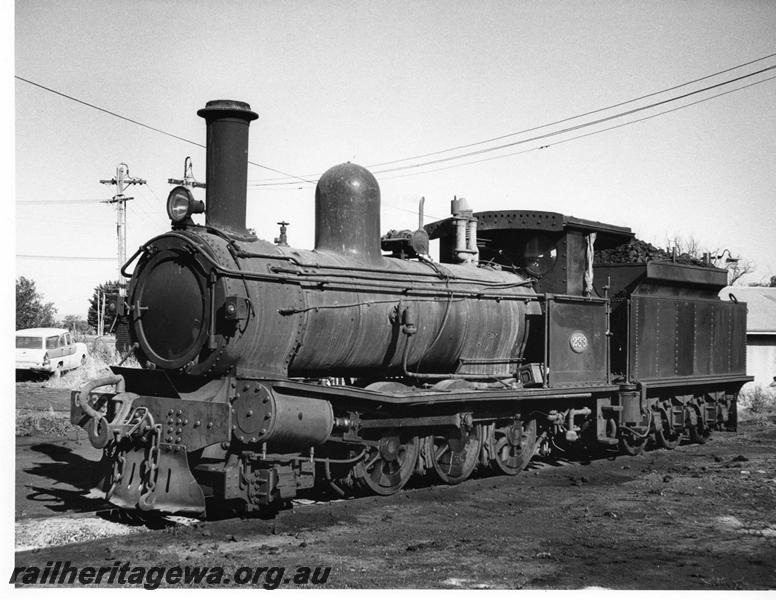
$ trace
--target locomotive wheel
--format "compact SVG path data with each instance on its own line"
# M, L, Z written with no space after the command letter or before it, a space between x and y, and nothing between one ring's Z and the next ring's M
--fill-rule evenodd
M660 447L672 450L678 446L681 435L679 432L673 430L669 432L663 430L655 432L655 440Z
M648 436L641 438L631 434L627 434L619 438L619 448L625 453L631 456L637 456L643 452L648 440Z
M420 444L417 437L402 440L397 433L380 438L378 445L369 447L364 458L353 467L353 474L360 488L366 492L370 492L380 495L391 495L401 490L413 474L420 450Z
M446 434L428 436L425 440L426 445L425 450L436 477L441 481L448 484L457 484L467 479L476 468L483 442L481 428L478 426L465 433L457 429L453 432Z
M505 427L494 429L492 434L493 456L491 466L496 472L507 475L516 475L525 469L533 455L536 443L536 420L526 422L518 421Z
M619 438L619 447L622 452L631 456L634 456L642 454L649 440L648 429L645 435L640 435L639 431L623 426ZM641 415L642 417L641 423L646 423L646 428L650 427L656 415L650 410L642 411ZM645 429L645 427L639 425L637 429Z

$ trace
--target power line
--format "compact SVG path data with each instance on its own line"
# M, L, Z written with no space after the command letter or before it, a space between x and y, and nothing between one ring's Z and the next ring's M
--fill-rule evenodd
M751 83L695 101L634 120L614 125L598 130L563 139L549 144L537 146L523 150L508 153L441 167L420 172L413 172L394 175L380 178L384 180L422 175L485 162L547 149L555 146L639 123L686 108L726 95L776 79L776 75Z
M370 167L378 167L405 161L418 159L488 143L527 133L606 111L685 87L727 73L776 56L776 52L699 78L698 78L634 98L618 102L605 107L589 111L537 126L511 133L431 152L370 165Z
M456 155L408 165L384 169L374 170L374 175L408 170L475 156L557 136L597 125L634 114L699 94L776 69L776 64L753 72L663 100L597 119L543 134L499 145L468 152ZM256 183L251 185L255 187L285 185L281 181L267 184ZM768 81L770 77L751 84L754 85ZM530 129L532 130L541 129L543 126ZM691 103L683 106L691 106L697 103ZM292 182L285 182L289 186ZM576 139L587 136L578 136ZM744 86L739 89L751 86Z
M64 199L58 200L48 199L46 200L20 201L16 201L16 206L35 205L55 205L60 204L64 205L75 204L83 204L102 203L107 201L107 199Z
M85 101L43 85L28 79L15 75L15 78L19 80L54 94L128 122L161 134L202 148L207 148L204 144L197 142L133 119L91 103ZM277 173L281 175L309 183L311 182L302 177L249 160L248 163L266 170Z
M685 87L774 57L776 52L768 55L755 59L679 84L627 100L622 101L600 108L550 122L511 133L469 143L459 145L422 154L415 155L367 165L370 169L406 161L429 157L496 141L542 129L606 111ZM282 180L275 178L271 178L255 183L272 182L277 183ZM310 174L305 177L316 177L316 174Z
M68 260L79 261L109 261L113 262L116 261L116 257L93 257L71 256L36 255L20 254L16 254L16 258L29 259L36 259L55 260L64 261Z
M499 150L530 142L548 138L604 123L619 118L641 112L701 93L776 69L776 64L746 75L741 76L667 99L598 119L577 125L564 128L560 130L492 147L468 152L451 157L447 157L405 166L373 171L376 174L390 172L440 163Z

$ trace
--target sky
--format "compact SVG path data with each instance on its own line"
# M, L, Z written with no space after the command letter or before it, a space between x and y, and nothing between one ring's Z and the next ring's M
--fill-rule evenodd
M14 7L13 75L168 133L204 144L205 125L195 112L211 99L226 98L248 102L261 117L251 125L249 160L303 179L291 179L255 165L248 168L248 223L263 240L275 238L280 220L290 221L289 242L299 248L313 247L314 184L315 175L346 160L369 166L503 136L598 109L694 80L776 52L776 1L597 2L593 1L305 1L23 0ZM373 168L382 190L381 230L416 228L418 198L425 197L426 221L447 217L452 196L465 196L475 211L517 208L552 211L629 227L642 239L662 246L671 236L692 237L709 249L727 249L757 266L745 282L765 280L776 273L774 209L776 194L776 84L773 80L643 121L577 139L567 139L680 106L680 101L579 131L433 165L379 173L382 169L413 165L422 159ZM205 180L205 149L108 114L16 79L11 90L15 122L13 159L16 273L34 279L40 292L64 314L86 315L93 287L117 276L116 212L101 201L115 192L98 181L111 178L122 161L148 184L129 188L127 246L129 256L146 240L170 228L164 205L171 177L181 178L185 156L192 157L195 177ZM776 65L776 56L702 82L618 109L623 111ZM613 114L613 110L534 132L460 150L460 155ZM684 104L773 76L771 71L685 99Z

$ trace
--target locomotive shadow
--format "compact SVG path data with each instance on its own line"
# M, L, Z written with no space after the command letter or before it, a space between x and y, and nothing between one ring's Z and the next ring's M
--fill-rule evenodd
M51 377L51 375L47 373L39 373L31 371L16 370L15 378L15 382L19 383L22 382L43 382L48 381Z
M25 498L30 501L42 503L44 507L56 514L70 511L83 512L93 512L110 506L104 499L92 498L87 495L95 483L97 461L92 461L80 455L67 447L49 443L42 443L31 446L29 450L43 455L49 459L36 463L30 467L23 469L24 473L46 480L51 485L37 483L25 485L31 491Z

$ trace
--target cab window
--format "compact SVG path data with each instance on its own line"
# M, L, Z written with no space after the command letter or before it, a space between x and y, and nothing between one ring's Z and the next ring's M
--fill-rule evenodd
M542 233L539 233L524 240L524 244L519 253L518 266L522 267L527 270L530 274L541 276L547 274L554 267L557 257L556 241L551 237Z
M59 338L59 336L51 336L46 338L46 349L56 349L58 344Z
M65 335L64 333L64 343L65 345L69 345L73 342L71 342L71 337L70 333L66 333Z

